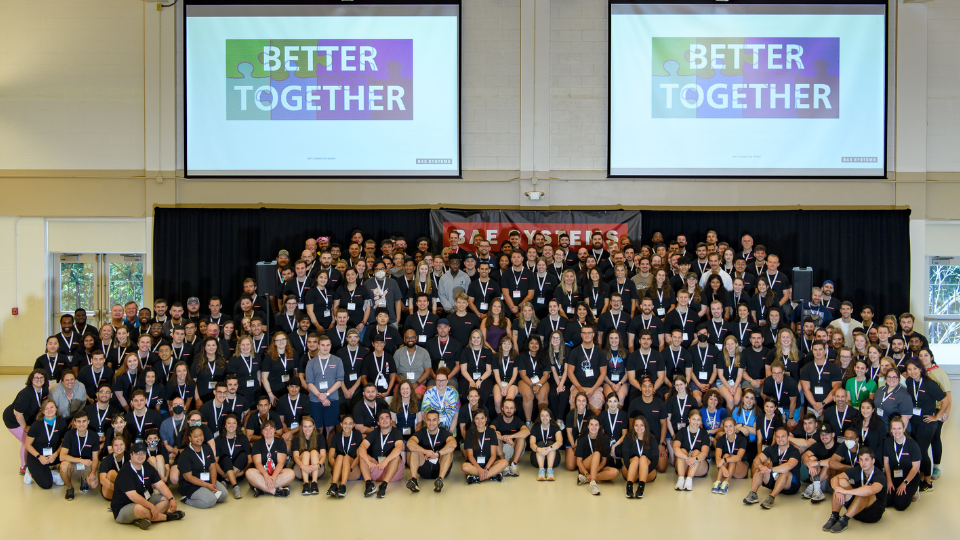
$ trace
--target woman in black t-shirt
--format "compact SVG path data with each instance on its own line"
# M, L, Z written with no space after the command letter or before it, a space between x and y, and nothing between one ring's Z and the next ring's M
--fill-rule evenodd
M645 483L655 481L657 474L657 464L659 460L659 444L654 440L646 417L642 415L632 418L630 429L622 445L623 468L621 472L627 482L626 491L626 497L641 499L644 495ZM634 482L637 482L636 491L634 491Z
M716 440L715 461L718 467L718 475L711 492L717 494L726 494L729 487L729 479L734 478L742 479L746 477L749 471L749 466L744 459L749 442L747 437L737 432L737 423L732 417L726 417L722 422L723 434Z
M100 486L102 496L108 501L112 499L114 487L114 483L120 470L126 462L126 440L121 436L117 436L112 439L106 439L110 443L106 445L112 452L101 459L99 467L98 474Z
M529 441L531 453L531 464L539 468L538 481L554 481L553 467L557 460L557 452L563 445L563 435L549 408L541 408L539 418L539 422L530 429L531 433Z
M687 426L683 428L677 433L673 443L675 458L675 465L679 479L675 490L691 491L693 476L706 476L709 466L707 459L710 448L710 438L708 430L703 427L701 412L695 409L689 412L687 416Z
M48 395L48 378L45 371L41 369L34 369L28 377L25 386L17 395L13 403L6 408L3 413L3 419L5 426L20 443L20 474L24 476L26 469L26 455L25 440L27 432L35 421L39 410L40 404Z
M333 433L329 455L329 463L331 467L331 486L325 494L332 497L346 497L346 480L356 480L360 478L359 462L357 458L357 451L360 444L363 440L363 436L358 432L354 430L355 422L352 415L346 414L341 421L341 434Z
M473 424L466 434L464 445L464 453L465 463L460 467L466 476L466 481L468 485L479 483L486 480L493 480L502 483L502 472L509 464L506 459L498 459L498 438L495 430L487 424L487 413L482 409L474 412Z
M296 477L303 480L302 495L319 495L318 479L323 476L326 457L326 446L325 437L318 434L314 420L309 416L304 416L301 421L301 429L297 436L293 439L291 453L295 463L294 472Z
M216 454L218 458L217 463L217 471L219 476L227 479L232 490L234 498L238 499L242 497L238 484L238 479L243 477L248 469L252 464L250 460L251 448L250 442L245 435L239 432L239 421L235 413L228 413L224 419L221 434L215 441Z
M580 437L575 451L578 473L577 486L589 484L591 494L599 496L600 492L597 481L613 481L619 473L617 469L607 465L610 461L610 442L608 436L601 427L600 420L594 416L588 420L587 429Z
M35 483L43 489L50 489L54 484L63 485L59 473L51 471L50 465L58 464L60 449L67 425L65 421L57 415L57 406L51 399L47 398L41 403L40 412L26 434L25 440L27 455L27 470L24 477L24 484Z
M188 448L179 454L178 467L180 474L179 490L184 497L183 502L195 508L206 509L227 501L226 487L217 478L216 459L211 448L204 443L204 431L199 427L192 427L187 429L187 436L190 442Z
M577 443L582 434L586 431L585 426L592 415L588 408L588 399L585 393L581 392L576 395L574 403L574 408L569 411L565 424L566 468L570 471L577 470L577 464L576 453Z

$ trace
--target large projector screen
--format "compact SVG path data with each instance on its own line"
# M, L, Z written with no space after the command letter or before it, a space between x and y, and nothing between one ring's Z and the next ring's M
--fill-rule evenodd
M886 21L884 4L744 4L719 5L711 4L610 4L609 176L880 177L886 173Z
M459 96L459 2L406 5L372 3L289 5L187 0L185 8L185 155L187 176L430 177L456 177L460 175Z

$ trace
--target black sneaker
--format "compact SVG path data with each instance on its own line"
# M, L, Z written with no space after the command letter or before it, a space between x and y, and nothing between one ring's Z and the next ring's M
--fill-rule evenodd
M502 472L492 476L490 478L491 481L502 482L503 480L503 476Z
M260 496L263 492L257 488L251 486L253 497L256 498Z
M626 487L626 498L631 499L634 497L634 487L632 482L627 482Z
M634 495L634 499L642 499L644 495L645 483L639 481Z
M347 491L346 486L346 484L341 484L338 489L337 495L341 498L346 496Z
M73 487L71 487L66 490L65 497L66 501L70 501L74 500L75 496L75 491Z
M186 514L182 511L178 510L173 512L168 512L165 514L168 521L175 521L183 519Z
M133 524L137 526L142 530L147 530L150 528L151 524L150 520L141 518L134 520Z
M372 480L367 480L365 486L364 497L371 497L377 493L377 488L375 484Z
M311 482L311 495L318 495L320 492L319 485L318 487L318 482Z
M382 481L384 482L381 482L378 489L377 490L377 498L381 498L379 499L385 498L388 485L386 481Z
M466 477L466 481L467 485L470 485L479 483L480 481L479 477L475 475L467 475Z
M411 492L416 493L420 491L417 479L415 478L411 478L406 484L406 486Z
M338 490L338 485L336 484L331 484L329 489L327 490L326 495L334 497L337 496Z
M831 532L836 533L840 533L845 531L848 527L849 520L847 516L843 516L831 527Z
M934 487L932 483L921 481L919 489L920 494L921 493L926 493L934 490Z
M85 479L81 479L80 482L80 491L81 493L85 493L89 491L89 486Z
M301 495L302 494L303 496L307 496L311 494L310 482L303 482L302 491Z
M437 478L434 483L435 488L434 489L435 492L440 493L444 485L443 481L441 478Z
M290 489L286 488L277 487L273 496L283 498L288 496L289 494L289 490Z
M825 524L823 525L822 530L826 532L830 532L832 528L837 522L839 518L831 514L831 515Z

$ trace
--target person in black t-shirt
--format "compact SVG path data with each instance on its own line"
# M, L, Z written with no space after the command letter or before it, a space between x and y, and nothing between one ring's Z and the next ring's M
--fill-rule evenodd
M262 437L253 443L251 450L254 465L246 473L247 479L253 489L253 493L255 498L262 494L268 494L278 497L287 497L289 493L289 486L295 475L293 470L284 467L288 458L285 444L279 438L275 438L277 428L274 420L265 420L260 427Z
M153 522L181 520L184 516L184 512L177 510L177 504L172 494L155 469L146 462L147 454L146 444L136 443L132 447L129 461L118 472L111 501L111 507L116 523L133 524L144 530L148 529Z
M617 477L620 471L613 467L609 466L612 458L610 454L610 439L602 428L598 417L590 417L587 423L587 429L580 435L575 451L577 468L579 472L577 486L588 484L591 494L599 496L600 492L597 481L612 481Z
M331 485L325 495L332 497L346 497L346 483L348 479L353 480L360 478L359 462L357 458L357 451L363 439L361 434L354 430L355 423L352 414L345 414L341 421L341 433L333 433L328 458L331 469Z
M621 452L623 460L622 474L627 481L626 490L626 498L643 498L646 483L654 481L657 475L657 464L661 447L651 431L646 417L641 414L630 421L631 427L623 443ZM652 393L652 386L649 379L645 379L644 384L651 387ZM638 483L634 493L634 482Z
M81 410L74 414L73 421L75 428L66 433L60 451L60 475L67 488L65 496L66 500L73 500L74 494L72 479L74 472L78 473L80 477L80 490L82 494L92 488L96 489L99 485L97 473L99 458L99 438L88 430L89 420L86 410Z
M404 442L400 429L393 426L392 417L389 410L380 410L377 414L377 428L370 432L361 444L357 453L360 464L361 473L365 481L365 489L364 496L369 497L375 495L379 498L385 498L388 482L397 481L402 478L404 471L404 465L403 450ZM380 482L379 488L374 484Z
M209 445L204 444L204 430L200 427L190 427L187 434L190 443L189 447L179 454L178 467L180 474L179 490L183 497L182 502L195 508L206 509L227 501L227 488L217 477L216 457Z
M729 487L729 479L734 478L740 479L746 478L749 471L749 465L744 461L749 443L749 437L737 432L737 425L733 417L728 416L722 421L723 433L716 439L715 462L718 467L718 475L711 492L717 494L725 495Z
M548 406L540 409L539 420L533 427L529 439L531 454L531 464L539 468L538 481L554 481L553 467L557 460L557 451L564 446L563 434L552 413Z
M295 464L294 469L295 475L303 481L302 495L316 495L320 493L317 480L324 474L324 464L326 460L326 440L322 430L317 431L317 426L312 417L306 416L302 418L300 430L296 432L291 445L291 454Z
M818 503L825 498L821 487L823 483L828 482L835 473L830 470L830 459L839 448L835 441L835 434L828 424L821 424L818 429L819 435L819 440L808 447L801 457L803 464L807 467L812 484L802 493L802 497Z
M920 469L921 465L921 449L918 443L905 435L905 423L899 416L890 420L891 437L885 438L883 455L884 463L883 469L886 476L887 506L895 508L899 511L905 510L909 507L921 484Z
M504 471L503 476L519 476L517 465L523 454L530 431L520 417L516 416L516 402L512 399L508 398L503 401L502 409L503 413L495 419L492 425L498 436L500 457L509 460L509 467Z
M473 412L473 423L465 434L463 449L465 461L461 466L461 470L466 474L466 481L468 485L479 483L486 480L502 482L503 476L502 472L506 469L509 463L506 459L498 459L499 452L497 435L495 430L487 424L488 417L485 410L480 409Z
M831 481L835 493L832 499L832 514L821 530L837 533L845 531L851 518L866 523L876 523L881 519L886 507L887 484L884 472L875 466L875 455L872 449L865 447L858 452L858 465L834 477ZM838 514L844 506L847 510L844 516Z
M440 492L443 487L443 480L449 474L453 459L453 453L456 449L456 440L449 431L440 425L439 412L432 410L425 413L425 427L412 435L407 444L410 454L410 462L411 478L407 483L407 488L414 492L419 492L418 477L429 479L434 479L434 492Z
M746 504L755 504L760 502L756 492L761 485L771 490L771 494L762 502L762 508L771 509L775 503L775 499L778 494L792 495L799 491L800 483L800 452L789 443L790 435L786 427L778 427L775 432L774 439L776 444L766 447L755 459L753 465L753 476L750 493L742 501Z

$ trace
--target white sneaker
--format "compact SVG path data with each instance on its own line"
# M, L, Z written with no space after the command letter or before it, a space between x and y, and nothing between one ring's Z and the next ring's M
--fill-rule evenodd
M686 491L692 491L692 482L693 478L688 476L685 480L684 489Z
M516 477L520 476L519 475L518 469L518 465L515 463L511 463L510 466L511 476Z
M813 496L814 490L814 484L810 484L802 494L803 499L809 499Z
M29 485L33 483L32 477L29 471L29 469L27 469L24 474L23 481L24 484Z
M529 430L530 429L533 427L533 422L528 421L527 423L526 421L526 426Z
M561 431L565 429L565 426L563 421L559 420L557 422L558 427Z
M64 482L61 477L59 473L55 471L51 473L52 475L52 479L55 485L59 486L63 486Z
M592 495L600 495L600 491L596 481L592 481L590 482L590 486L589 488Z
M587 483L587 478L586 476L582 474L578 474L577 481L577 485L579 486L583 485Z
M677 491L682 491L684 490L685 482L685 477L680 477L677 482L675 489Z

